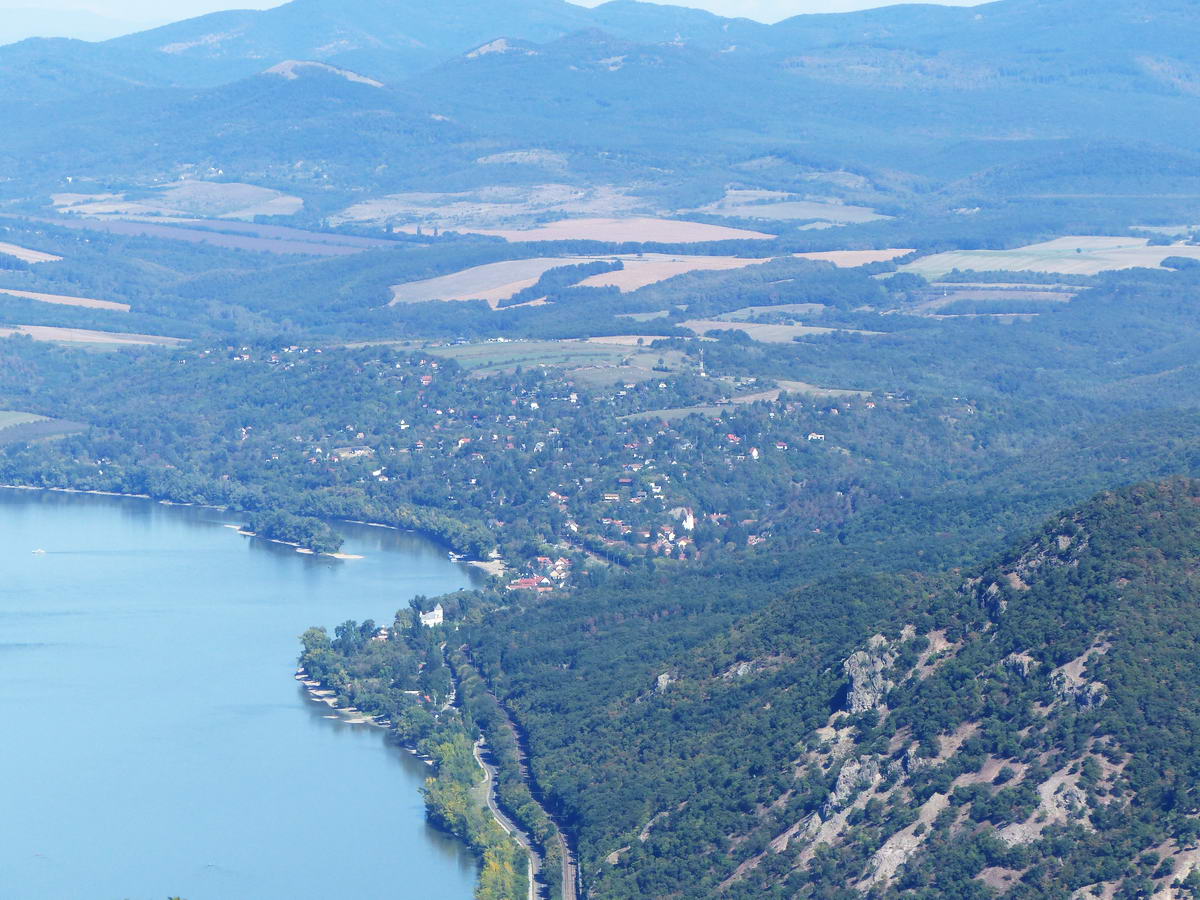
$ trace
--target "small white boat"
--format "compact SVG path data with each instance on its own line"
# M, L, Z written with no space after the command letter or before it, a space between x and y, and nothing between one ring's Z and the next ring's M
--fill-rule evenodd
M34 555L45 555L46 551L43 549L39 548L32 551Z

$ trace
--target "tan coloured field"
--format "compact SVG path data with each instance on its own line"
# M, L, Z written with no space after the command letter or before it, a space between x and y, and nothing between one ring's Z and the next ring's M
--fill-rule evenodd
M62 257L25 248L10 243L0 242L0 254L11 256L28 263L32 264L61 261Z
M793 254L799 258L831 262L838 267L849 268L858 267L879 262L887 262L914 252L910 249L886 249L884 250L853 250L810 252Z
M1166 257L1177 256L1200 259L1200 247L1181 244L1166 246L1148 246L1148 239L1104 236L1070 236L1007 251L955 251L933 255L902 266L901 271L912 272L931 279L937 279L956 269L963 271L1028 271L1080 275L1094 275L1101 272L1139 267L1157 268Z
M579 283L582 287L615 287L625 293L681 275L696 271L728 271L761 264L770 260L764 259L750 259L724 256L692 256L657 254L647 254L641 257L620 257L626 267L622 270L592 276Z
M592 257L559 257L504 261L471 268L449 275L393 286L391 305L438 300L451 301L484 300L495 309L500 301L508 299L520 291L537 283L543 274L553 268L594 261Z
M83 329L30 325L18 325L0 328L0 338L18 335L26 335L38 341L119 346L178 346L184 343L182 339L140 334L97 331Z
M613 286L626 293L691 271L731 270L764 263L769 260L731 257L646 254L594 257L545 257L497 262L430 279L398 285L392 288L392 304L422 302L432 300L459 301L476 299L486 301L494 308L523 289L533 286L550 269L589 262L620 259L625 269L592 276L580 282L581 286L594 287Z
M815 335L829 334L837 332L867 335L876 333L872 332L801 325L781 325L723 321L712 319L708 320L691 320L680 323L682 327L690 330L700 337L711 331L741 330L756 341L764 343L791 343L794 338Z
M4 288L0 288L0 294L4 294L45 303L122 312L129 312L131 307L127 304L109 301L69 296L42 293Z
M774 235L748 230L699 223L647 217L625 218L590 218L566 219L526 229L480 229L478 233L500 237L513 242L532 241L588 240L616 243L632 242L689 243L732 240L771 240Z

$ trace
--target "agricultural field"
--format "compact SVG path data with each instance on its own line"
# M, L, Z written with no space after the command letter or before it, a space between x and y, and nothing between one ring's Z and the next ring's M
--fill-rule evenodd
M131 307L127 304L110 301L43 293L5 288L0 288L0 295L7 295L50 304L71 306L121 312L129 312Z
M34 264L61 261L62 257L30 249L4 242L0 242L0 255L5 255L13 257L30 264Z
M1078 275L1095 275L1105 271L1142 267L1159 267L1163 260L1174 255L1200 260L1200 246L1177 244L1166 246L1150 246L1148 239L1099 236L1068 236L1045 242L1005 251L971 250L934 254L900 267L901 271L916 273L934 281L953 271L1023 271Z
M590 218L568 219L528 228L475 229L478 233L502 238L512 242L539 241L588 240L615 243L696 243L731 240L771 240L775 235L743 229L692 222L648 217L625 218Z
M87 427L79 423L50 418L25 412L0 410L0 445L59 437L80 432Z
M501 301L506 300L520 291L537 283L545 272L559 267L594 261L594 257L541 257L529 259L504 261L471 268L448 275L393 286L391 305L437 300L450 301L483 300L495 309Z
M436 300L451 301L484 300L495 309L503 301L536 284L542 275L554 268L605 260L620 259L624 266L622 270L590 276L579 283L585 287L615 287L625 293L693 271L727 271L764 263L769 260L728 256L696 256L661 254L625 255L612 256L541 257L529 259L504 261L471 268L452 274L393 286L391 305Z
M0 338L24 335L39 341L59 343L91 345L108 348L115 348L123 346L151 346L176 347L186 342L182 339L151 335L128 333L97 331L84 329L33 325L16 325L14 326L0 326Z
M645 201L630 194L629 189L610 185L587 187L551 183L528 186L493 185L462 192L419 192L395 194L359 202L331 218L333 224L354 223L394 227L410 233L435 230L472 231L487 228L517 227L533 225L542 220L575 216L618 217L635 214L646 209ZM519 160L520 152L483 158L480 162L487 165Z
M680 323L681 327L691 330L700 337L711 331L724 331L737 330L745 332L751 339L763 343L790 343L796 338L840 332L866 335L875 333L871 332L803 325L783 325L725 321L718 319L691 320Z
M111 219L62 217L53 221L60 227L119 235L155 238L197 244L207 244L221 248L279 255L341 256L358 254L371 246L358 243L361 239L338 240L336 236L275 226L253 226L239 227L239 223L219 223L223 231L215 231L202 226L206 224L187 220L143 221L132 218Z
M982 284L940 283L934 282L922 293L923 299L914 306L906 308L905 312L923 315L933 315L963 301L988 304L994 306L1013 305L1013 315L1023 311L1018 308L1032 304L1068 304L1078 293L1078 287L1062 285L1018 284Z
M0 410L0 430L6 429L12 427L45 420L46 417L35 414L16 411L12 411Z
M620 256L626 268L622 270L594 275L579 283L582 287L614 287L626 293L681 275L697 271L728 271L766 263L767 259L744 258L728 256L697 256L654 254L646 254L639 257Z
M57 209L79 215L116 217L131 216L199 216L223 219L252 219L257 216L293 216L304 208L303 200L272 189L241 183L224 183L188 180L164 187L143 198L128 199L127 195L110 193L97 195L60 193L53 195L52 200Z
M684 365L686 357L678 351L660 351L639 348L627 344L585 340L557 341L511 341L426 348L427 352L445 358L453 359L473 374L484 376L513 371L518 366L523 368L540 367L564 369L570 377L587 386L595 386L642 381L665 373L655 370L662 363L661 369L677 373Z
M890 218L868 207L845 204L834 200L803 198L784 192L761 190L728 190L723 199L693 211L709 215L742 219L754 219L784 221L815 221L833 226L851 224L858 224Z

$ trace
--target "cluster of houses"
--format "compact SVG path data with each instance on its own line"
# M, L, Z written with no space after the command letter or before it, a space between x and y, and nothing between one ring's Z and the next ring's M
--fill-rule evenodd
M563 586L569 579L572 567L571 561L564 557L553 559L540 555L531 563L532 574L513 580L507 586L508 591L533 591L539 593L549 593Z

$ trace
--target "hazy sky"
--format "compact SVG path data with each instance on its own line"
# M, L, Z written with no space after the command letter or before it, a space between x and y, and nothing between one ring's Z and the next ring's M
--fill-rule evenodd
M165 3L161 0L0 0L0 8L20 8L44 10L83 10L115 19L137 23L173 21L221 9L242 8L264 9L279 5L279 0L173 0ZM728 16L738 15L770 21L805 12L834 12L888 5L887 0L688 0L677 4L707 9ZM975 5L981 0L939 0L947 5ZM597 6L601 0L574 0L586 6Z

